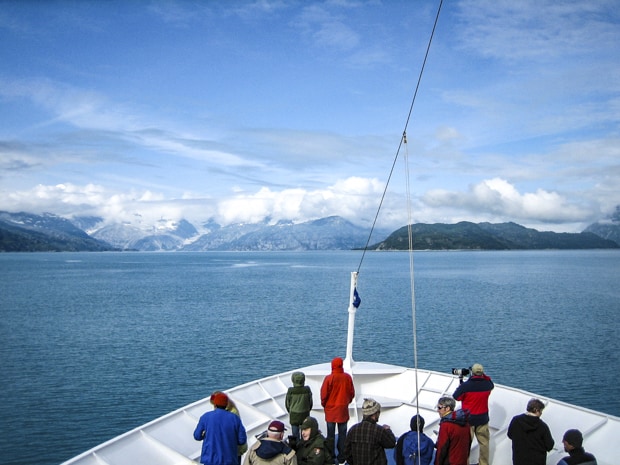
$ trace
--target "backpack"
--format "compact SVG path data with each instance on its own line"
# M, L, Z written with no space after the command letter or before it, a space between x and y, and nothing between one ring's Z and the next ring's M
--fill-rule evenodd
M418 451L418 431L410 431L405 436L403 442L402 453L405 465L426 465L430 463L432 458L434 446L433 441L422 433L420 433L420 446Z

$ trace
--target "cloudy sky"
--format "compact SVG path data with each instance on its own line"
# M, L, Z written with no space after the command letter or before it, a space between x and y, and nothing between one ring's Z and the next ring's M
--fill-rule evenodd
M372 222L396 154L400 153L379 220L381 226L397 228L407 223L406 175L408 171L413 222L512 221L541 230L576 232L611 213L620 202L620 17L616 0L445 0L408 127L406 147L398 149L439 1L302 1L274 0L238 1L2 1L0 10L0 210L56 213L64 216L99 215L112 222L125 221L147 225L159 219L199 222L212 218L222 224L286 219L300 221L338 214L362 226Z

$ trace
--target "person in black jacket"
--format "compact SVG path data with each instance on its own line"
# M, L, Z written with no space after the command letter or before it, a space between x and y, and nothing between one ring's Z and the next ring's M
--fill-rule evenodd
M582 445L583 441L583 435L578 429L571 429L566 431L563 437L564 450L570 455L565 457L558 462L558 465L597 465L597 461L593 455L585 451Z
M553 448L554 442L549 427L540 418L545 407L544 403L538 399L531 399L528 403L526 409L526 413L518 415L512 418L508 428L507 435L512 441L512 457L513 465L546 465L547 453Z

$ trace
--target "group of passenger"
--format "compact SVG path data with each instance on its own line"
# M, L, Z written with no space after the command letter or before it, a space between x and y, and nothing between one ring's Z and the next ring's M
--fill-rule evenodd
M489 465L489 444L490 440L488 399L495 385L480 364L474 364L466 382L461 375L459 386L452 395L439 398L436 408L440 417L438 434L436 443L424 433L425 419L416 414L410 420L410 430L397 439L389 426L378 424L382 406L375 399L365 398L362 405L362 421L348 429L349 405L356 395L352 377L344 371L343 360L337 357L332 360L332 372L324 378L320 391L321 406L324 410L327 429L327 437L320 431L317 419L309 415L314 405L311 388L305 385L305 373L295 371L290 378L294 385L287 390L285 404L292 433L285 439L286 426L279 420L271 421L267 429L248 450L246 432L234 403L224 392L216 391L210 398L215 409L202 415L194 432L194 438L202 443L201 463L205 465L241 465L242 454L246 454L243 465L337 465L345 462L349 465L387 465L386 449L394 449L394 459L397 465L468 465L471 445L474 436L478 443L479 456L478 465ZM506 434L512 441L512 465L545 465L548 452L552 450L554 443L549 427L540 419L545 404L537 399L530 399L525 412L512 418ZM579 430L569 429L563 436L564 449L569 455L560 460L557 465L596 465L596 457L584 451L582 434ZM461 401L461 409L456 408L457 401Z

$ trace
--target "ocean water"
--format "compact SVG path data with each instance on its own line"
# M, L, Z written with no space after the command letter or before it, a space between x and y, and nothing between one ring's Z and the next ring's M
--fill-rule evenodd
M79 253L0 254L0 464L57 464L117 435L210 394L214 389L224 389L261 377L345 355L350 272L359 268L361 252ZM620 251L421 252L414 255L418 367L441 371L481 362L494 381L620 416L620 399L618 395L620 306ZM408 253L366 253L360 272L358 287L362 300L356 319L353 359L414 366L409 261Z

